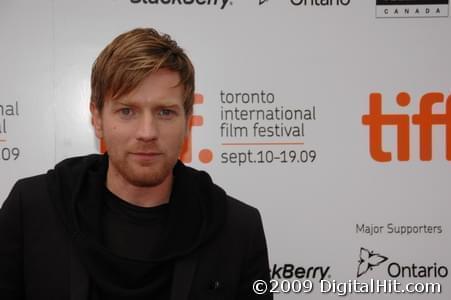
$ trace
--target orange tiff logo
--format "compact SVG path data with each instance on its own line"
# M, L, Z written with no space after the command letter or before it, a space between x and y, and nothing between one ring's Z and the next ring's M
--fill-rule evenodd
M203 126L203 117L199 115L193 115L191 118L189 126L190 126L189 135L185 142L183 146L181 155L180 159L185 163L192 163L192 131L193 127L198 127ZM203 163L207 163L211 162L213 158L213 152L209 149L202 149L198 154L199 160ZM204 97L200 94L195 94L194 104L202 104L204 101Z
M362 124L369 126L369 149L371 157L375 160L381 162L388 162L392 160L392 153L388 151L383 151L383 143L382 130L384 126L395 126L397 139L397 157L399 161L408 161L410 158L410 127L411 123L419 127L419 138L420 160L424 161L428 161L432 160L432 130L433 126L440 125L445 126L446 160L451 161L451 95L448 95L446 101L444 93L434 92L423 94L419 102L419 113L412 116L405 114L390 114L382 113L382 95L379 93L371 93L369 97L369 113L362 116ZM397 95L396 100L397 104L402 107L406 107L410 104L411 98L407 92L402 92ZM445 113L434 113L432 109L435 104L446 102L445 109Z

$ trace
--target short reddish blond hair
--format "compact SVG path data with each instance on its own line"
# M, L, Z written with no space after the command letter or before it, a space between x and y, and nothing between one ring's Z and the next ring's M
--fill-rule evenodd
M184 87L184 109L186 114L191 114L194 100L194 91L195 87L194 78L194 68L190 60L186 54L169 35L158 33L155 29L149 28L137 28L119 35L108 45L104 48L95 61L92 68L91 79L91 101L100 112L102 110L106 96L109 95L115 99L127 94L137 87L149 74L162 68L166 68L179 73L180 77L180 82Z

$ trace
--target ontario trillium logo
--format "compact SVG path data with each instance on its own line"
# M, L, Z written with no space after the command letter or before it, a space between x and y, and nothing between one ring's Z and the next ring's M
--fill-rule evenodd
M362 247L361 247L360 251L359 262L357 273L357 278L365 274L370 270L373 270L373 267L376 267L388 260L388 257L381 255L378 253L374 253L374 251L369 251L369 250Z

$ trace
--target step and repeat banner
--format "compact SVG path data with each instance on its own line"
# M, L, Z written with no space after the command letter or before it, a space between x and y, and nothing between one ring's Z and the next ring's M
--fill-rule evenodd
M419 299L451 299L451 235L451 20L448 0L164 0L30 1L2 0L0 8L0 205L16 180L44 172L64 158L100 151L91 126L89 108L91 66L100 51L118 34L136 27L153 27L172 36L187 52L196 67L196 101L190 147L183 158L189 165L206 171L231 195L259 209L262 215L269 249L272 284L276 299L322 298L347 296L351 299L369 299L415 297Z

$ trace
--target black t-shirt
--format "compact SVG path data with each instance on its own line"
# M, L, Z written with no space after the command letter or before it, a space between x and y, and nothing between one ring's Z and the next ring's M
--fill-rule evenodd
M154 207L140 207L129 203L121 199L105 188L105 209L102 218L102 232L103 230L102 242L106 247L119 256L141 260L147 260L151 258L153 253L158 247L161 236L165 231L170 203L164 204ZM97 287L98 298L93 299L124 300L152 299L165 300L169 299L172 276L173 264L168 264L171 266L170 270L166 269L163 275L164 279L158 289L153 293L144 297L120 297L116 295L107 295Z
M169 207L169 203L164 204L154 207L140 207L129 203L121 199L106 189L106 207L102 222L103 226L103 242L105 246L120 256L143 260L147 260L152 256L152 252L156 247L161 235L164 231L167 219Z

